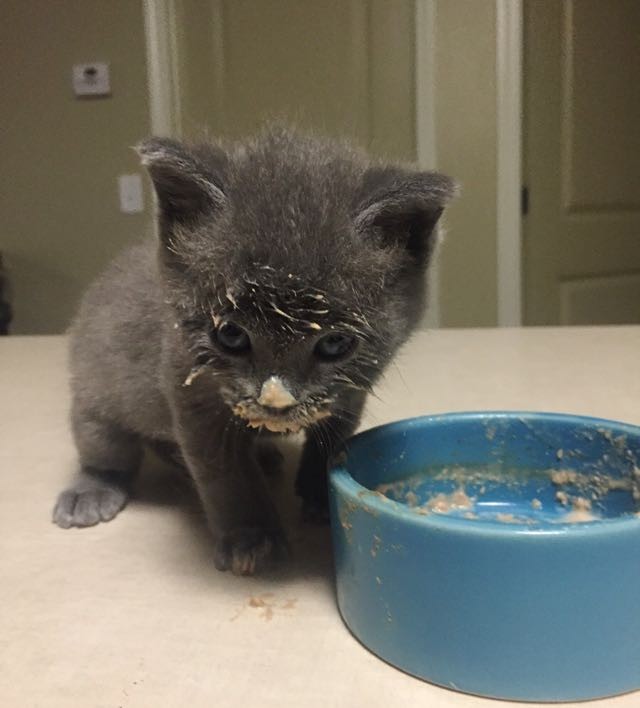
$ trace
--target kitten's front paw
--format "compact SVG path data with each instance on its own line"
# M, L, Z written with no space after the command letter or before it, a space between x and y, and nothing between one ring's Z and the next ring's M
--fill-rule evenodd
M269 531L258 527L240 527L225 534L217 541L214 562L217 569L223 571L230 570L236 575L253 575L272 566L288 556L288 547L282 533Z
M71 488L62 492L59 496L53 511L52 521L62 528L93 526L102 521L108 521L115 517L120 510L125 506L128 496L126 492L120 488L103 486L97 486L92 488L78 489Z

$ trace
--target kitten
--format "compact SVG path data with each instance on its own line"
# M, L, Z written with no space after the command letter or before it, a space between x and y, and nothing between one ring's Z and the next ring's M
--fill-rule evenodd
M224 147L216 144L189 146L170 139L149 139L137 148L156 188L160 242L147 241L124 252L88 290L71 331L72 428L82 469L73 486L60 494L52 516L60 527L87 526L112 519L126 503L145 442L179 453L195 484L216 540L214 563L218 569L250 575L281 556L288 546L266 486L257 442L268 431L283 433L308 430L295 487L308 514L327 511L327 459L337 445L355 430L368 391L420 319L425 302L425 270L434 246L436 224L455 187L444 175L373 163L345 145L300 135L283 128L271 128L249 143Z

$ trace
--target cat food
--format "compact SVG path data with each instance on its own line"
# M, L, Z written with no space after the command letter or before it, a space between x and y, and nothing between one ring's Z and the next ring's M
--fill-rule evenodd
M594 522L606 518L605 508L607 495L612 492L627 492L637 501L640 475L636 466L632 475L625 477L614 477L598 471L590 475L569 469L549 470L527 470L455 466L432 469L394 482L378 484L373 493L385 499L405 504L411 511L420 515L440 514L473 520L496 521L500 523L533 525L546 522L568 524ZM637 504L631 503L630 513L637 513ZM538 493L527 496L530 489ZM564 458L564 454L555 457L560 460Z
M429 499L423 507L428 511L432 511L438 513L448 513L453 510L464 509L470 509L474 506L475 499L469 497L466 493L464 489L461 487L449 494L440 493Z

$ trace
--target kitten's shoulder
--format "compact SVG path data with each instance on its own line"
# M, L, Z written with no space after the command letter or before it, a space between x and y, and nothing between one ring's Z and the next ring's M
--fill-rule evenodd
M89 339L96 341L114 337L118 339L134 336L136 340L154 330L158 330L166 311L157 263L157 245L154 240L148 239L126 249L119 254L94 281L85 293L71 328L72 339Z

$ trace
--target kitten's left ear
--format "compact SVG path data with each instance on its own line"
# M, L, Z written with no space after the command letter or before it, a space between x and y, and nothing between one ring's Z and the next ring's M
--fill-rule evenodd
M368 169L363 178L361 196L356 210L355 223L356 229L366 237L372 238L383 246L403 245L416 260L423 261L428 259L432 250L434 229L445 207L457 192L456 184L450 177L434 172L411 172L396 168L375 167Z

